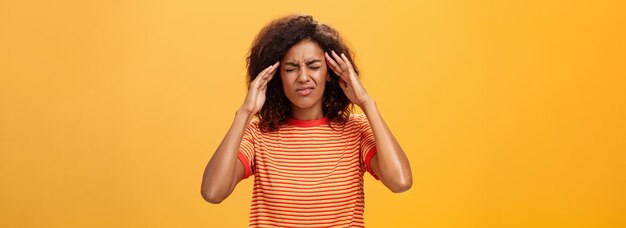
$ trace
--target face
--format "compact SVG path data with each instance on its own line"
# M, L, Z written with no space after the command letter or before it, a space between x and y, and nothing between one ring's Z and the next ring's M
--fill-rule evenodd
M309 40L303 40L290 48L281 61L280 68L280 72L283 88L286 95L292 104L293 108L305 109L322 107L322 99L325 87L326 81L330 81L330 75L325 60L324 51L316 42Z

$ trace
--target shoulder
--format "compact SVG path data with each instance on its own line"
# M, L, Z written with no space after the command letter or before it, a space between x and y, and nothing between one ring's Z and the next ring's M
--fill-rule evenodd
M349 119L348 122L354 124L361 125L367 123L369 123L366 115L365 114L361 114L353 113L355 114L351 114Z
M367 117L365 114L351 114L347 122L346 121L346 126L348 129L352 129L356 130L361 131L370 125Z
M249 122L248 125L253 125L258 126L258 125L260 121L257 117L253 117Z
M250 131L254 133L255 134L259 134L260 132L259 124L260 120L258 118L254 117L248 123L246 127L246 131Z

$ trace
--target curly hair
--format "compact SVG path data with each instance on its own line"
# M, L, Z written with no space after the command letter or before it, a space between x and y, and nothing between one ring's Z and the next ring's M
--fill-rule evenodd
M247 84L249 89L251 83L263 69L282 59L290 48L301 41L308 39L315 42L326 52L333 50L337 53L344 53L353 65L355 71L358 75L358 69L353 59L349 49L335 29L325 24L319 23L309 15L289 15L274 20L267 24L259 33L254 40L246 60L247 64ZM262 132L269 132L277 130L281 124L286 123L291 111L291 103L283 91L280 71L276 71L274 77L268 82L265 103L259 112L255 114L259 119L259 127ZM333 71L329 70L331 80L326 82L322 105L323 116L331 122L343 124L348 120L353 111L354 105L346 96L339 85L340 79Z

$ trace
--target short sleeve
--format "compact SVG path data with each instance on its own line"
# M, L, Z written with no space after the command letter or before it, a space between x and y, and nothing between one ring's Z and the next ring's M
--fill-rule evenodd
M254 173L254 157L256 133L256 127L258 126L256 121L250 121L246 128L240 144L237 156L239 160L244 166L245 172L243 179L247 178Z
M377 152L374 134L370 126L369 121L365 115L361 114L355 117L356 118L360 127L359 128L361 139L360 145L361 151L361 158L365 167L366 171L370 173L377 181L379 178L373 171L371 167L371 162L372 158Z

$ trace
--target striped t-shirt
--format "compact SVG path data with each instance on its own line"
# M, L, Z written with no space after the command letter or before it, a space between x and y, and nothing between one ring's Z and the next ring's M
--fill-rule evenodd
M380 179L371 171L370 160L376 152L375 139L366 116L362 114L353 114L343 126L332 122L332 129L327 118L306 121L290 119L276 131L263 133L258 129L258 120L251 120L246 129L239 149L238 158L245 168L244 179L254 174L254 183L249 225L251 227L363 227L364 200L363 175L367 170L376 180Z

